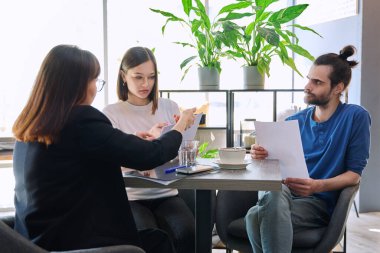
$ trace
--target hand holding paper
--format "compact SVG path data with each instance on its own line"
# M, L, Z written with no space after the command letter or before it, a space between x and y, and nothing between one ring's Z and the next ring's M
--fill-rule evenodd
M295 120L290 121L280 122L261 122L255 121L256 138L256 142L267 150L269 159L278 159L280 164L281 174L284 179L289 177L296 178L309 178L303 151L299 128L298 122Z
M192 126L183 132L183 139L182 144L184 140L194 140L199 124L202 116L202 114L196 114L195 116L194 123ZM169 131L173 128L174 124L170 125L168 125L164 127L163 128L161 134L163 134Z

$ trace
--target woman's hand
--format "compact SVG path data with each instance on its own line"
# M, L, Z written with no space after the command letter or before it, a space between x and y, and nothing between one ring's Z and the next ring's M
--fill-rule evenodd
M261 146L257 144L252 144L250 152L252 159L256 159L260 160L265 159L268 155L268 151L266 150Z
M194 123L194 118L195 120L194 114L196 110L196 108L192 108L183 111L177 122L174 126L173 129L178 131L182 133L187 129Z
M156 139L151 133L144 131L138 131L134 134L137 136L141 138L142 139L146 140L151 141L155 139Z
M156 138L160 137L162 130L163 127L168 125L168 123L158 123L154 125L149 131L150 134Z
M174 114L173 117L176 123L177 123L180 117L180 115Z

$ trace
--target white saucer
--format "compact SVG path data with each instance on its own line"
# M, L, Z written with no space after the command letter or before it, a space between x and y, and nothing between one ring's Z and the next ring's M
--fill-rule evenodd
M247 165L251 163L253 161L249 160L244 160L244 162L239 164L235 164L223 163L219 160L217 160L213 162L216 163L220 168L225 169L245 169Z

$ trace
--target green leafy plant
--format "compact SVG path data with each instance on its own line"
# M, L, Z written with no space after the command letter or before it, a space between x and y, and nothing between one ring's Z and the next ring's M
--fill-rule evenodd
M210 149L208 150L207 148L209 144L208 142L204 142L199 146L198 151L198 156L202 158L213 158L217 157L218 153L218 149Z
M259 72L270 77L270 65L273 57L278 56L282 62L291 68L301 76L303 75L298 71L293 59L289 54L289 50L310 60L313 61L314 57L305 49L298 44L299 40L295 33L290 28L295 28L311 32L321 37L317 32L310 28L292 23L294 19L301 15L304 10L308 7L308 4L301 4L292 6L273 12L267 10L269 6L279 0L236 0L239 2L223 7L221 11L229 14L227 15L237 15L239 11L246 11L246 9L254 15L250 18L246 18L249 20L248 24L241 26L229 20L227 25L231 31L230 34L230 49L226 53L232 58L242 58L247 66L257 66Z
M170 22L178 22L190 33L192 41L182 42L173 42L184 47L190 47L196 50L197 54L186 58L180 65L181 70L183 70L183 75L181 81L183 80L189 70L193 65L197 65L201 67L215 67L220 73L221 71L220 59L224 54L223 45L230 46L230 39L237 40L231 33L235 33L235 30L230 29L228 21L241 18L245 16L250 16L253 14L240 14L236 13L230 14L226 12L220 12L213 22L211 21L201 0L195 0L195 5L193 5L193 0L182 0L183 11L186 17L182 18L169 12L150 8L151 11L158 13L167 18L165 23L162 27L162 34L164 35L166 27ZM198 63L194 61L198 59Z

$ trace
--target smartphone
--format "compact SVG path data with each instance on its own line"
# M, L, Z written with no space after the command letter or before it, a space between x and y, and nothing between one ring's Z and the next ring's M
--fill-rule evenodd
M177 173L184 174L188 174L188 175L202 172L209 171L215 169L211 166L207 165L196 165L194 166L182 168L177 168L176 171Z

